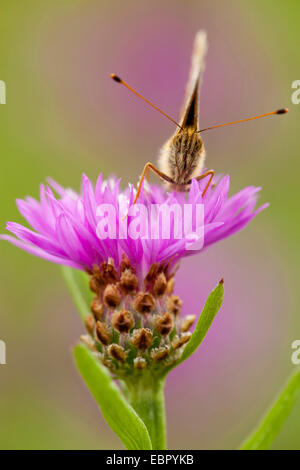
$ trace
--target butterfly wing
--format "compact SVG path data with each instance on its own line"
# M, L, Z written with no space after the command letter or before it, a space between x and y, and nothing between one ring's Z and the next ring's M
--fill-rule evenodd
M205 57L207 49L207 37L205 31L198 31L195 38L189 77L186 89L185 99L179 123L183 128L190 127L194 129L198 129L199 121L199 87L204 69Z

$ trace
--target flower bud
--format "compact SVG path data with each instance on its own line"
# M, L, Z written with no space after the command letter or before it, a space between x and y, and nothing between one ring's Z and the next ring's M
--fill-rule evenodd
M182 303L181 299L177 296L172 295L172 296L168 298L167 303L167 307L168 311L172 313L176 316L179 315L182 304Z
M167 284L166 278L164 273L160 273L156 279L154 284L153 291L154 295L157 296L161 296L166 292Z
M152 357L154 361L158 362L163 360L169 355L169 351L170 351L169 347L160 347L162 348L153 349L151 352L151 357Z
M152 331L149 329L143 328L139 328L141 329L134 330L133 335L131 339L131 343L140 350L144 351L152 345L153 337Z
M144 281L146 285L151 284L153 284L155 280L158 268L158 264L157 263L153 263L150 268L148 272L145 277L145 279Z
M122 255L122 259L120 265L120 272L122 273L126 270L128 269L135 274L135 270L131 265L129 258L123 253Z
M183 319L181 325L181 331L183 332L187 332L193 324L195 320L196 316L194 315L188 315L184 318Z
M116 285L112 284L108 284L104 291L103 296L104 303L110 308L114 309L115 308L120 304L121 300L121 296L119 290Z
M136 357L134 360L134 367L135 369L139 369L140 370L145 368L146 366L146 360L144 358L140 357Z
M171 314L168 312L166 312L162 315L157 315L155 318L155 327L158 332L159 333L164 336L169 334L171 331L173 327L173 322Z
M139 292L136 296L133 303L134 308L138 313L143 314L147 314L152 313L153 310L155 305L155 301L153 297L150 293L147 293Z
M88 314L85 318L85 326L88 332L92 335L94 330L95 324L95 320L93 316L94 315Z
M101 264L101 273L104 279L106 284L113 284L117 282L118 282L119 278L118 273L115 268L111 261L109 264L105 262Z
M125 269L121 276L120 285L120 286L122 290L125 294L135 294L136 291L138 286L138 279L136 275L129 269Z
M98 298L99 297L95 297L91 303L91 310L96 320L101 320L101 319L103 315L103 306L100 302Z
M105 281L100 268L98 265L94 265L93 267L93 271L92 273L94 277L98 282L101 287L104 288L105 286Z
M180 337L176 336L174 338L172 342L172 346L174 350L177 349L179 349L181 347L186 343L187 343L192 335L190 332L189 332L182 334Z
M121 333L127 333L133 328L134 324L134 319L133 315L130 311L126 311L122 310L121 311L117 311L113 314L112 319L112 324L115 329Z
M120 362L124 363L126 359L126 353L123 347L120 346L116 344L111 344L108 348L108 354L114 359Z
M89 281L89 287L91 291L97 294L98 294L101 288L101 286L100 284L94 275L91 275Z
M96 326L96 333L97 337L101 343L105 346L106 346L110 343L111 335L106 325L103 323L99 321L97 321Z

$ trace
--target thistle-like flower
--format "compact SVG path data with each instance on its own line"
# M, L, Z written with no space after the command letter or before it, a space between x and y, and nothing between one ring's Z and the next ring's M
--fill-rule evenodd
M217 180L202 197L204 182L194 180L187 195L180 193L165 193L165 189L155 186L145 188L139 202L148 212L143 212L143 221L147 229L150 222L155 221L156 235L152 237L140 232L140 237L132 236L132 224L137 228L135 216L129 213L135 196L135 189L131 186L124 191L120 191L120 182L113 179L103 183L101 174L94 188L88 178L83 174L81 195L62 187L50 179L49 186L41 185L39 202L32 198L17 201L18 209L34 230L26 228L20 224L9 222L6 227L15 237L4 235L0 236L30 253L56 263L87 271L89 278L89 287L94 296L85 320L87 332L81 339L117 377L134 376L145 373L145 369L159 373L177 362L191 335L190 330L195 317L191 315L181 318L180 313L182 302L174 293L174 275L180 258L197 253L212 244L241 230L265 205L255 210L258 188L247 187L232 197L228 197L229 175ZM203 208L200 226L203 239L198 247L189 248L191 240L195 240L191 212L178 211L192 220L179 221L179 228L185 227L178 237L175 217L149 216L151 206L162 205L170 209L176 207L183 210L185 204L194 209L199 204ZM107 230L103 232L103 209L109 207L113 209L106 218ZM60 195L55 196L50 186ZM168 222L168 230L164 231Z
M109 205L115 209L117 228L124 228L119 226L119 221L124 219L128 207L132 205L136 190L131 186L124 191L120 191L120 182L112 179L104 183L100 174L94 189L88 178L83 174L81 195L70 189L65 189L50 179L50 186L40 185L40 202L28 196L25 200L17 200L18 209L34 230L31 230L17 223L8 222L6 227L16 238L9 235L0 235L1 239L6 240L32 254L53 262L91 272L95 265L99 267L109 259L113 260L115 267L120 269L123 253L128 257L141 282L153 264L169 265L169 272L181 258L198 252L212 244L234 234L246 226L251 219L267 206L267 203L255 210L259 188L251 186L228 198L229 176L223 177L214 187L210 186L202 200L202 194L205 183L194 180L186 197L184 193L166 193L161 187L152 186L140 197L140 203L147 208L152 205L163 204L170 207L176 203L181 208L187 203L194 207L203 203L204 211L203 227L204 231L203 246L198 250L190 250L185 247L191 240L192 226L187 222L187 229L180 240L171 232L169 237L162 236L160 231L157 238L135 239L121 232L121 236L101 238L96 228L101 217L97 212L98 206ZM55 197L51 187L57 192L59 198ZM161 227L164 228L165 221L161 220Z

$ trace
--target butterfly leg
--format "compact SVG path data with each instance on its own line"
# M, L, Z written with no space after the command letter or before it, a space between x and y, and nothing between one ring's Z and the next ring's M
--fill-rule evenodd
M208 188L212 181L214 175L214 171L212 170L210 170L197 177L195 179L198 181L210 175L208 182L202 194L202 198L204 196Z
M175 183L170 177L169 177L162 172L151 163L149 161L145 166L143 170L137 190L137 192L133 203L134 205L137 201L140 195L144 179L146 178L148 180L149 173L150 169L155 174L161 179L170 183L176 184Z

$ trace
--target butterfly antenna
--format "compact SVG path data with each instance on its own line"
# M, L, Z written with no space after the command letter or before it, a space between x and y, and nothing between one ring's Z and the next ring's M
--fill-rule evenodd
M176 121L147 99L136 91L129 85L123 80L118 76L112 73L111 72L110 77L115 81L123 85L134 94L145 102L153 108L164 116L181 129L183 128L176 122Z
M245 122L261 118L273 115L278 115L285 114L289 111L288 108L283 108L278 110L264 114L248 118L232 122L221 124L206 128L202 129L198 131L200 133L205 131L214 129L231 125Z

